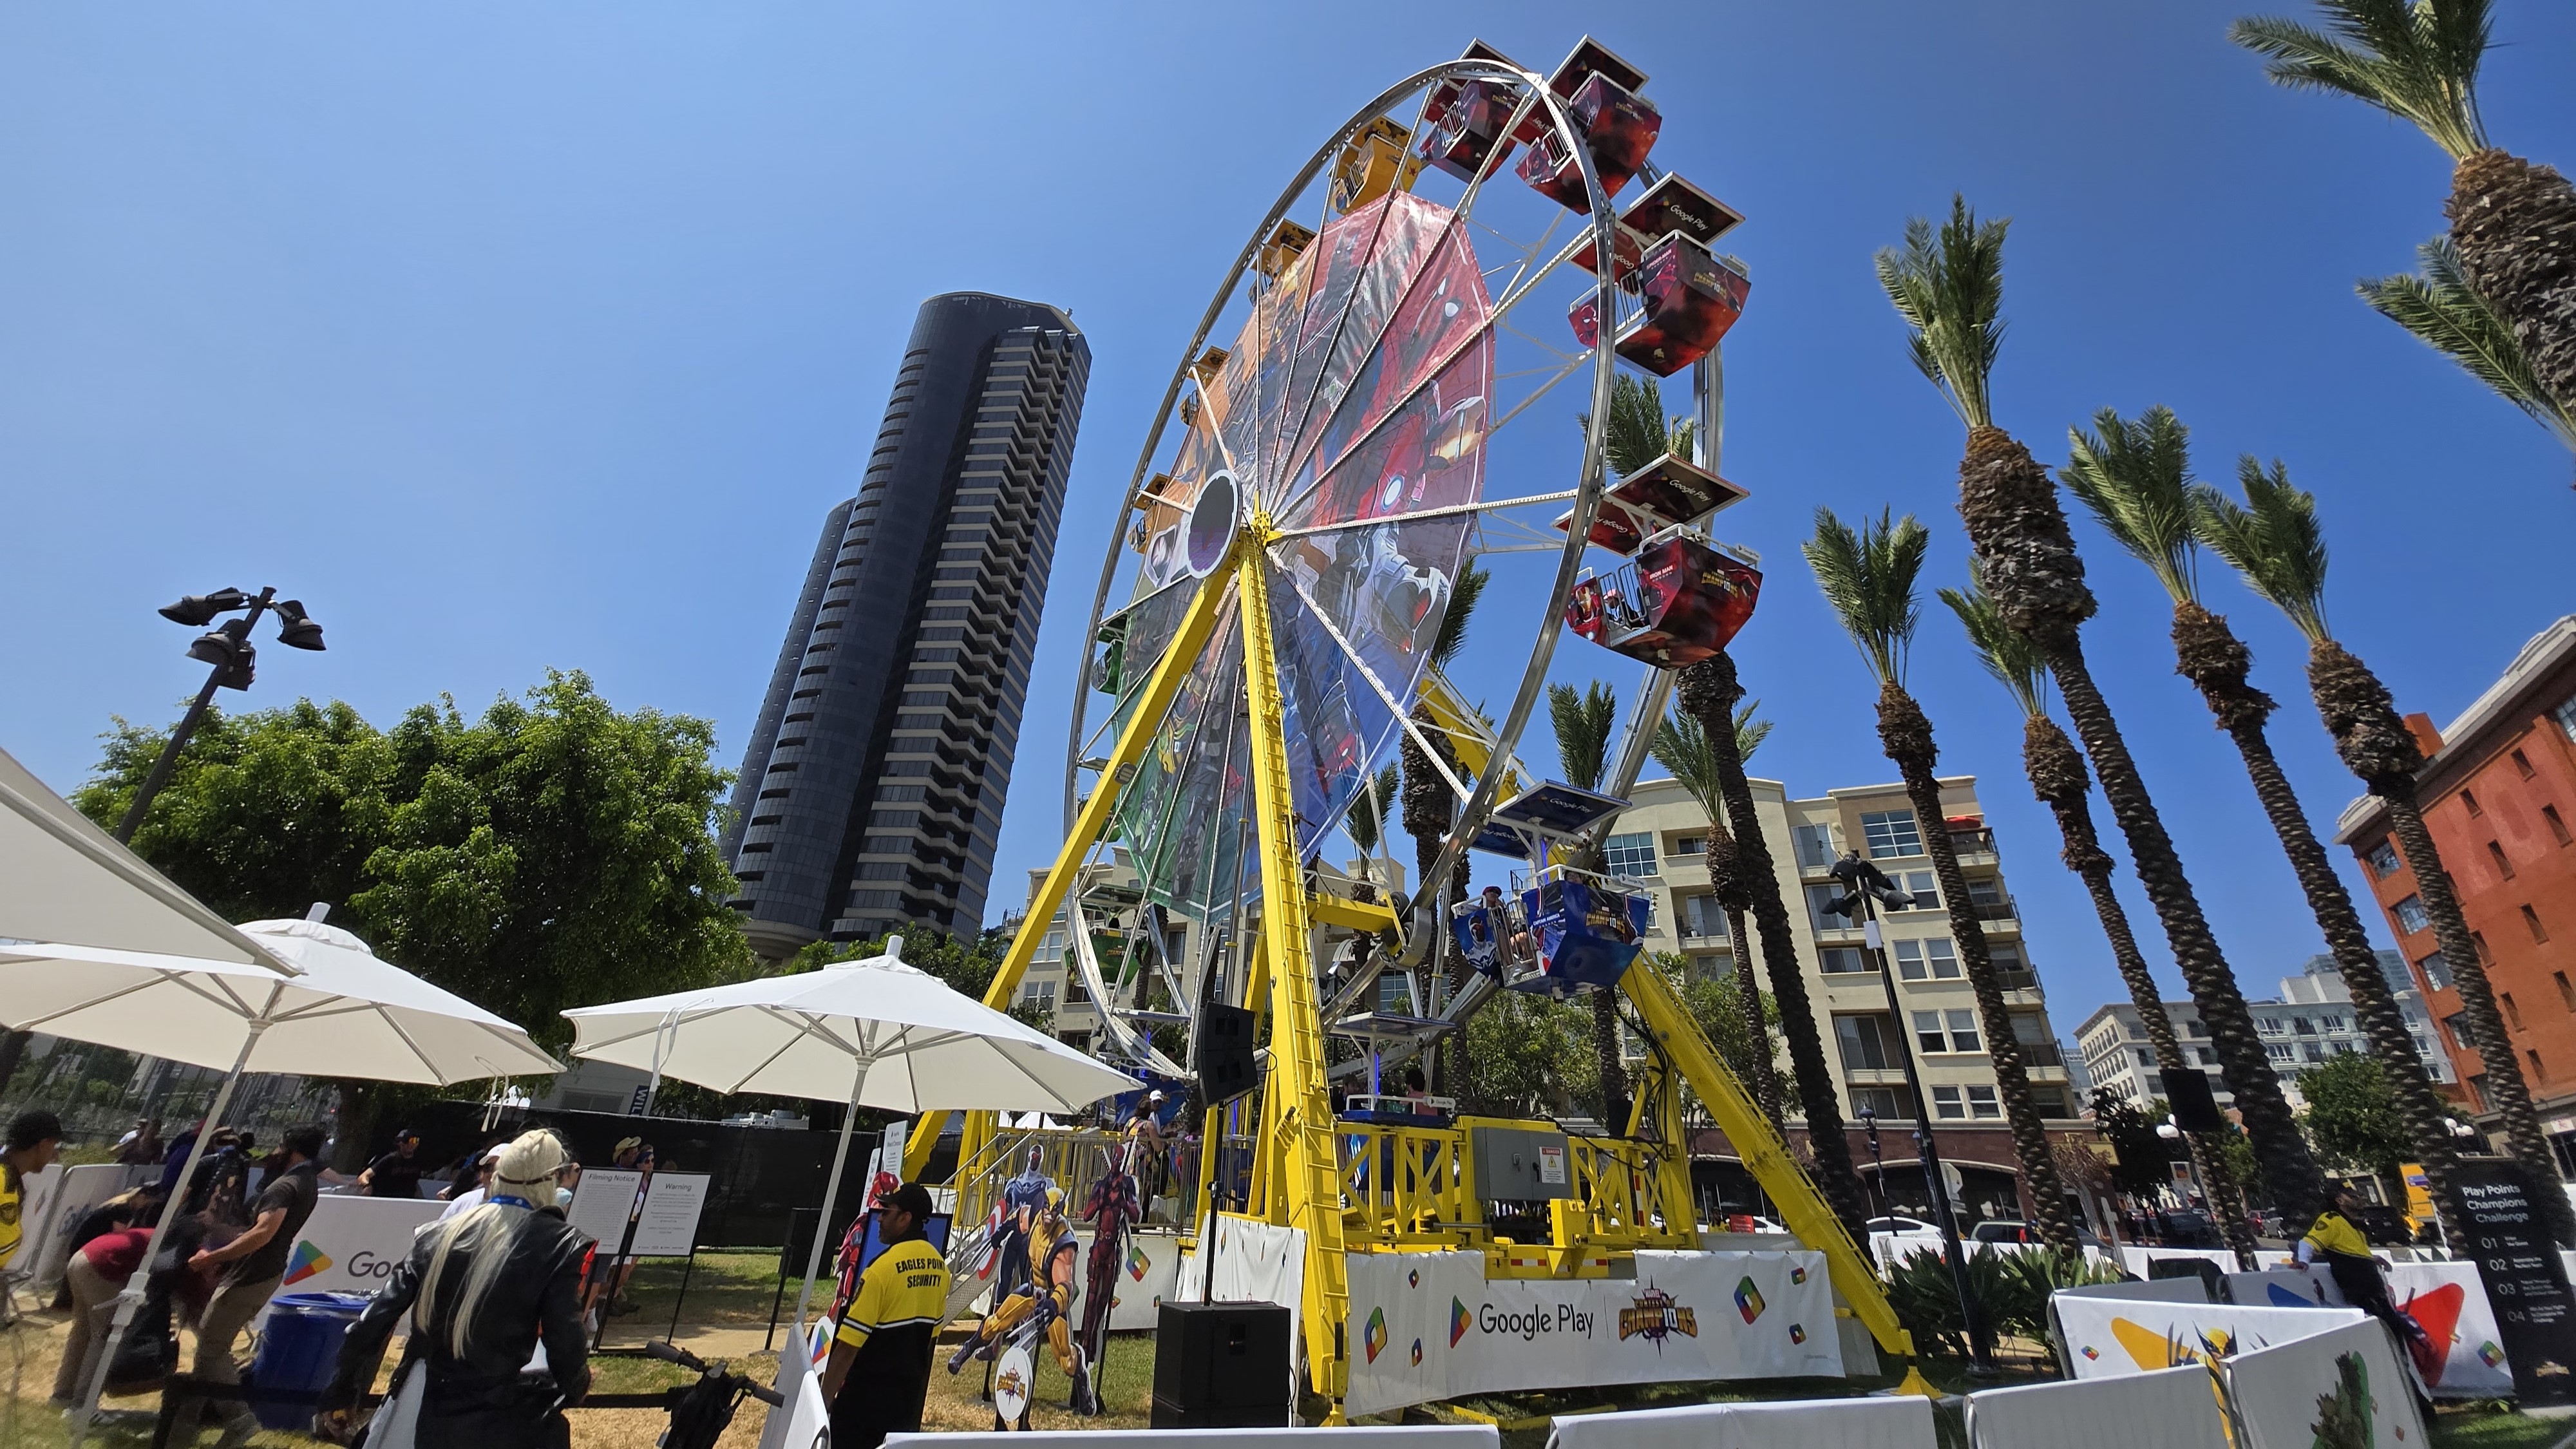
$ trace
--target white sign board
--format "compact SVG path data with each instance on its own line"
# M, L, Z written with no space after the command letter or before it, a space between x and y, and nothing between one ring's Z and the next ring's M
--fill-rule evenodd
M2036 1446L2116 1443L2123 1449L2229 1449L2229 1434L2208 1371L2197 1364L2121 1377L2049 1383L1976 1392L1967 1397L1965 1415L1970 1443L1977 1449L2032 1449Z
M279 1294L348 1293L371 1294L384 1285L396 1266L407 1258L418 1230L437 1219L446 1204L430 1200L327 1194L318 1197L313 1211L291 1247Z
M603 1257L618 1253L644 1176L639 1170L585 1169L575 1189L575 1197L567 1212L568 1224L595 1240Z
M2357 1310L2325 1308L2278 1308L2083 1297L2057 1294L2051 1305L2067 1343L2072 1376L2078 1380L2139 1374L2218 1359L2318 1334L2362 1319Z
M1179 1264L1178 1237L1168 1233L1131 1233L1128 1237L1125 1260L1117 1276L1107 1328L1112 1331L1152 1330L1158 1326L1160 1304L1175 1293ZM1082 1281L1085 1293L1089 1291L1087 1270Z
M687 1256L694 1251L700 1218L707 1199L711 1177L706 1174L656 1172L647 1184L630 1254L637 1257Z
M2500 1330L2476 1265L2470 1262L2418 1262L2391 1265L2386 1274L2393 1304L2424 1328L2436 1357L2417 1365L2431 1395L2439 1399L2498 1399L2516 1396L2511 1367L2500 1344ZM2330 1285L2330 1274L2320 1270L2317 1276Z
M1828 1277L1821 1253L1797 1252L1637 1252L1634 1280L1486 1279L1480 1252L1349 1254L1350 1368L1347 1410L1358 1415L1473 1393L1603 1384L1844 1375Z
M820 1376L811 1364L803 1326L790 1326L780 1354L776 1386L785 1406L769 1408L758 1442L760 1449L829 1449L829 1408L820 1390Z
M2243 1428L2243 1449L2310 1449L2320 1443L2347 1449L2423 1449L2429 1441L2415 1402L2413 1386L2397 1361L2388 1331L2378 1321L2364 1321L2230 1360L2222 1367L2229 1399Z

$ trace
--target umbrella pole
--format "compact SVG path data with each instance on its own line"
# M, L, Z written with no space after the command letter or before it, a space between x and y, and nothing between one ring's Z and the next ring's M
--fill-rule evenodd
M793 1318L797 1333L796 1342L802 1344L807 1312L818 1272L824 1238L832 1221L832 1211L846 1162L856 1113L866 1072L865 1063L855 1067L852 1088L835 1152L816 1231L810 1244L804 1280Z
M235 1061L208 1108L185 1163L158 1221L151 1249L119 1293L111 1328L98 1350L99 1358L71 1421L68 1449L80 1449L95 1415L110 1368L127 1337L146 1292L152 1261L166 1248L213 1129L219 1126L254 1049L269 1023L255 1019L247 1024L247 1035Z

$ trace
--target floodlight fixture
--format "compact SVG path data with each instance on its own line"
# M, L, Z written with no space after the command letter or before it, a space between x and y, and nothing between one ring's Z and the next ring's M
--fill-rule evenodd
M192 627L203 626L221 614L245 608L251 601L250 596L236 588L224 588L209 594L184 596L177 601L158 610L161 615L173 622Z
M272 606L280 618L279 641L290 647L318 652L326 649L321 626L310 618L300 600L279 600Z

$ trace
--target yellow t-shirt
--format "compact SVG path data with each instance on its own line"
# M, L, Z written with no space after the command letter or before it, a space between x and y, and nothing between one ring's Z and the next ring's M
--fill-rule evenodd
M2354 1224L2339 1212L2330 1209L2317 1216L2304 1239L2320 1252L2365 1258L2372 1256L2366 1239Z
M22 1217L23 1197L18 1174L9 1168L0 1165L0 1270L8 1266L19 1246L23 1234Z
M890 1245L862 1274L860 1284L836 1332L836 1341L861 1351L852 1365L852 1376L907 1380L928 1377L934 1334L945 1315L949 1276L943 1255L923 1237Z

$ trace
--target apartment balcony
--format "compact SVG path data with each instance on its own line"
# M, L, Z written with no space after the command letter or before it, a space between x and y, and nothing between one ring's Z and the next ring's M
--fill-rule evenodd
M1992 902L1971 902L1971 910L1989 935L2003 931L2018 932L2020 926L2016 905L2009 900Z
M1999 859L1991 829L1981 828L1973 830L1953 830L1948 832L1954 853L1960 866L1983 865L1995 865Z
M1847 1085L1856 1087L1889 1086L1903 1087L1906 1083L1906 1073L1900 1068L1847 1068L1844 1073L1844 1079Z

